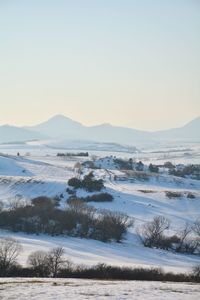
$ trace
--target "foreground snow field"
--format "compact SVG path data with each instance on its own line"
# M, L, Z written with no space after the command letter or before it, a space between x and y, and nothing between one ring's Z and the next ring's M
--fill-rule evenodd
M104 169L95 170L95 175L104 180L107 191L113 195L115 201L106 203L90 203L97 208L123 212L136 219L134 228L130 228L125 240L121 244L115 243L103 243L98 241L68 237L53 237L46 235L29 235L22 233L13 233L0 230L0 237L14 237L20 241L23 247L23 251L19 258L21 264L25 265L29 254L33 251L40 250L48 250L56 246L60 246L64 247L66 257L70 259L76 264L90 264L104 263L116 265L137 266L147 267L148 266L162 267L167 270L175 272L181 272L190 271L192 267L200 263L200 257L193 255L183 255L167 251L145 248L141 244L136 234L137 226L152 219L155 215L162 215L168 218L172 221L171 229L172 233L176 233L186 222L194 222L200 215L200 181L175 177L164 174L154 176L147 181L139 180L113 180L114 175L120 176L120 171ZM70 157L68 158L56 157L56 152L66 152L63 150L55 149L51 149L42 145L18 145L0 146L0 168L0 199L6 206L14 199L30 199L42 195L51 197L62 194L61 207L66 205L66 200L69 196L66 191L67 185L67 181L77 173L73 166L79 161L82 162L85 158ZM148 162L156 161L156 157L161 159L156 163L161 163L163 156L163 152L146 151L143 155ZM166 191L176 191L181 192L182 196L176 199L170 199L166 197ZM187 154L185 159L175 151L174 153L170 149L170 155L179 162L182 158L184 163L188 158ZM194 163L199 157L199 146L195 146L191 152L194 153ZM196 196L194 199L187 198L188 191ZM88 195L85 191L80 190L77 195L82 196ZM118 156L125 157L130 154L122 153ZM99 152L99 156L103 157L104 153ZM18 150L22 156L16 156ZM188 163L193 161L191 155ZM138 154L132 154L133 158L138 159L133 156ZM90 172L87 169L83 172ZM177 159L174 155L179 155ZM167 150L164 153L166 156Z
M200 295L200 285L188 283L172 283L136 281L103 281L89 280L67 279L68 280L60 279L0 279L0 299L4 300L13 299L13 300L18 299L22 300L33 299L53 300L72 299L80 300L87 299L98 299L129 300L133 299L142 300L146 299L149 300L194 300L198 300Z

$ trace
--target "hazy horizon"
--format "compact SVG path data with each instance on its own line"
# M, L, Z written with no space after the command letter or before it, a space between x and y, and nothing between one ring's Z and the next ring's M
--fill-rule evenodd
M33 125L43 122L54 115L61 114L88 126L104 123L110 123L114 125L151 131L180 127L184 125L200 115L200 2L193 0L169 0L162 3L158 0L148 1L125 0L95 1L41 0L29 1L0 1L0 39L1 43L0 58L0 98L1 104L0 125L9 124L18 126Z
M34 123L30 125L26 124L20 125L16 125L8 123L4 124L0 124L0 126L8 125L11 126L15 126L21 128L27 127L28 128L33 126L33 127L44 123L47 122L52 119L58 117L64 117L73 121L80 123L81 125L90 127L94 126L103 125L107 124L112 126L116 126L133 129L150 132L159 131L160 131L160 129L156 130L157 129L153 130L147 129L146 130L134 127L121 126L116 124L113 124L110 122L105 123L105 122L96 123L89 125L82 123L84 122L78 122L80 121L72 118L63 114L57 114L55 115L49 116L47 119L41 120L37 123ZM190 120L189 120L182 124L180 124L176 127L170 127L163 130L169 130L175 128L180 128L197 119L200 118L200 116L198 116Z

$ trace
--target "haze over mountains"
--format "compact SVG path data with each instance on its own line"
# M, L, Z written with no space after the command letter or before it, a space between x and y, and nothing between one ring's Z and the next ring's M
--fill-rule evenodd
M193 120L184 126L183 127L166 130L151 132L116 126L113 126L109 124L103 124L89 127L68 118L62 115L56 115L47 121L35 126L23 127L19 127L7 125L0 126L0 143L4 143L21 142L35 139L42 140L48 139L49 140L73 140L92 141L110 143L117 143L131 145L138 143L171 140L175 140L200 141L200 117Z

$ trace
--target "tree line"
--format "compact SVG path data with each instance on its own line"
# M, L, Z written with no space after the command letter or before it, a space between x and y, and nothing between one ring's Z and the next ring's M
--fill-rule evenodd
M0 277L29 277L52 278L71 278L94 279L119 280L134 280L157 281L187 282L200 282L200 265L193 268L192 272L185 274L175 274L171 272L165 272L159 268L137 268L125 267L111 266L104 264L99 264L90 267L82 265L75 265L69 260L65 258L64 248L60 247L53 248L48 251L33 251L28 257L26 266L24 267L19 264L17 260L19 255L22 251L22 246L17 240L10 238L2 238L0 241Z

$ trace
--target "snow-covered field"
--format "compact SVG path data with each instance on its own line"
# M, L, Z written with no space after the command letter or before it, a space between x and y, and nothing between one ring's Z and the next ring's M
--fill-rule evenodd
M29 235L22 233L13 233L2 231L0 231L0 237L13 237L20 241L23 246L23 251L19 258L19 262L24 265L26 264L27 258L30 253L38 249L46 251L54 247L60 246L64 248L66 257L76 264L95 265L93 264L104 263L114 265L134 267L154 267L154 266L163 268L167 271L180 272L190 272L192 267L200 263L200 258L193 255L183 255L162 250L146 248L139 244L136 238L134 240L131 235L122 243L105 243L89 239L84 239L69 237L53 237L45 235Z
M137 226L151 219L157 215L162 215L172 220L171 231L175 233L186 223L194 222L200 215L200 181L175 177L164 174L152 176L148 181L135 180L113 181L114 175L122 176L121 172L117 170L100 169L94 171L97 177L104 179L107 191L114 196L114 201L106 203L91 203L94 207L124 212L135 219L135 227L130 229L123 243L103 243L98 241L68 237L52 237L45 235L27 235L23 233L13 233L0 230L0 237L11 236L17 238L23 245L23 251L19 259L20 263L25 264L28 256L33 250L45 250L57 246L63 246L65 250L65 255L75 263L94 264L104 262L108 264L135 266L158 266L174 272L191 270L193 266L200 263L200 257L192 255L183 255L166 251L144 248L141 244L136 234ZM52 196L63 194L61 205L65 205L68 195L66 191L68 179L77 174L74 166L78 161L83 162L84 158L71 157L56 157L56 152L66 152L53 149L36 143L25 145L0 145L0 156L0 200L8 206L13 199L30 199L41 195ZM199 163L199 145L189 147L175 148L173 153L172 148L145 150L147 152L131 155L135 159L145 157L148 162L162 163L163 155L170 154L165 161L169 159L170 155L174 157L174 162L186 161L190 163ZM165 191L178 191L182 193L181 198L171 199L166 197ZM118 153L118 157L130 157L130 153ZM188 191L195 195L194 199L187 198ZM105 152L93 153L101 157L105 156ZM85 196L86 192L80 190L77 195ZM182 156L186 152L192 155ZM15 155L20 151L20 157Z
M66 279L68 280L56 279L0 279L0 299L4 300L13 299L13 300L18 299L22 300L33 299L55 300L70 299L82 300L85 299L98 299L129 300L133 299L142 300L146 299L149 300L175 300L198 300L200 293L200 285L187 283L175 283L128 281L106 281L86 280Z

